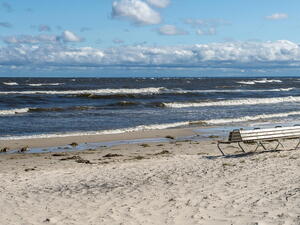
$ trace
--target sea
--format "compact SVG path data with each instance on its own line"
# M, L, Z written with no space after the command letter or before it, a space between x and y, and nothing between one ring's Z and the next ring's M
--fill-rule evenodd
M112 134L144 130L199 126L208 127L250 127L276 123L287 124L295 124L300 123L300 78L286 77L250 78L236 77L234 78L0 78L0 140L45 137L54 137L99 134Z

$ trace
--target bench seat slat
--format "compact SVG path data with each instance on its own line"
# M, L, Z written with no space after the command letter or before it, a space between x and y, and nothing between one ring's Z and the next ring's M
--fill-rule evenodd
M300 137L300 135L280 135L282 136L274 135L267 135L263 136L257 136L242 138L242 141L258 140L263 140L270 139L268 140L272 139L274 140L284 138Z
M296 126L292 127L284 127L270 128L262 129L246 130L240 130L240 133L243 134L254 133L262 131L266 132L270 131L271 132L276 130L277 131L293 130L300 130L300 126Z
M300 138L300 126L294 126L292 127L284 127L268 128L264 129L244 130L234 130L230 133L228 138L228 142L237 142L267 140L287 139L288 138Z
M300 131L295 132L293 131L294 132L289 131L279 132L275 131L277 132L264 132L249 134L241 134L242 139L243 138L252 137L256 137L270 135L276 135L280 136L293 135L300 135Z

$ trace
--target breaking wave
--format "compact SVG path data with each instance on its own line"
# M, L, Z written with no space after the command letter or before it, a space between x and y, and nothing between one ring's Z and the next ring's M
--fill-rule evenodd
M65 84L63 83L33 83L29 84L26 85L36 87L41 86L57 86Z
M266 119L275 118L280 118L287 117L291 116L300 115L300 111L294 111L285 113L269 114L264 114L253 116L248 116L237 118L225 118L219 119L205 120L201 122L203 122L207 124L220 124L233 123L250 121L254 121Z
M195 90L173 89L169 89L162 87L148 87L150 88L130 89L105 89L83 90L55 90L51 91L47 90L35 91L36 90L26 91L0 91L0 94L35 94L58 95L75 95L78 97L99 98L103 98L100 96L109 97L107 96L116 97L133 97L137 95L145 95L168 94L190 94L213 93L232 93L255 92L285 92L294 90L294 88L288 88L266 89L254 89L250 90L244 89L223 89L199 90Z
M24 108L14 109L0 110L0 116L12 115L19 114L30 113L49 112L56 112L75 111L80 111L91 110L101 108L107 106L117 106L122 107L135 106L141 104L137 102L121 101L116 103L101 106L95 107L97 106L81 106L61 107L56 107L44 108L40 107L34 108Z
M16 82L3 82L4 85L13 86L20 85Z
M236 83L248 85L253 85L259 83L259 84L268 83L280 83L283 81L279 80L274 80L276 79L269 80L264 78L264 79L257 80L247 81L240 81L236 82Z
M18 91L0 92L0 94L38 94L59 95L76 95L80 94L85 95L85 94L89 95L97 94L101 95L122 94L154 94L159 93L165 88L160 87L156 88L154 87L150 87L150 88L130 89L104 89L84 90L67 90L59 91L61 90L45 91Z
M5 115L9 115L20 114L29 112L29 108L21 108L17 109L13 109L5 110L0 110L0 116Z
M80 136L97 135L118 134L132 132L151 130L158 130L172 128L189 126L190 125L197 125L202 126L233 123L252 121L275 118L282 118L291 116L300 115L300 111L292 111L292 112L272 114L264 114L253 116L248 116L237 118L226 118L206 120L196 121L186 121L173 123L142 125L134 127L125 128L110 130L95 131L79 132L62 133L50 134L40 134L36 135L18 136L4 137L0 137L0 140L12 140L23 139L46 138L50 138Z
M289 97L285 97L267 98L249 98L233 100L228 100L212 102L192 102L188 103L184 102L162 103L166 106L164 107L176 108L180 108L199 107L220 106L228 106L243 105L247 105L268 104L275 104L289 102L300 102L300 97L296 97L290 96Z

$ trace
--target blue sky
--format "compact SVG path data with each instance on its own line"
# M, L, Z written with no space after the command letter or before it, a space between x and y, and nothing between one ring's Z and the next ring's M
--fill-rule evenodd
M175 0L78 0L69 1L7 0L0 2L0 76L103 76L135 76L144 75L151 76L180 75L184 76L211 75L296 75L300 64L300 49L298 44L300 36L300 1L292 0L287 3L283 1L274 1L202 0L191 0L187 1Z

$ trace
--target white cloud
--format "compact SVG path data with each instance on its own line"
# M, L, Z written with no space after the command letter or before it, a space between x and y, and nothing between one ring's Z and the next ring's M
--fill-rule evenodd
M189 18L184 20L184 23L190 25L194 27L218 27L228 25L230 25L230 22L227 21L222 19L197 19Z
M217 33L216 28L212 27L205 29L198 29L196 32L196 34L201 35L199 36L206 35L216 35Z
M170 0L147 0L148 3L156 7L161 8L165 8L170 4Z
M176 35L183 35L187 34L187 32L173 25L165 25L161 27L157 30L159 34L163 35L167 35L171 36Z
M61 44L60 42L49 42L42 44L29 40L20 44L17 39L11 40L6 47L0 47L0 66L19 66L21 65L31 67L39 66L45 68L51 66L55 66L63 68L70 66L81 68L86 66L93 67L102 67L106 66L115 67L143 67L160 68L172 66L172 67L197 68L240 68L238 69L253 68L261 69L268 68L300 68L300 48L298 44L285 40L270 42L239 42L200 44L184 46L156 46L154 47L141 45L133 46L120 46L112 48L102 49L87 47L75 47ZM31 37L33 41L42 37Z
M269 16L267 16L264 18L271 20L278 20L287 19L288 18L288 14L282 13L276 13Z
M82 38L78 36L74 33L68 30L66 30L62 33L61 37L64 42L80 42L84 40Z
M197 34L201 36L206 35L215 35L217 34L217 30L218 28L223 26L230 25L230 23L229 22L222 19L195 19L189 18L184 20L184 23L190 25L194 28L197 28L196 33Z
M61 36L43 34L35 36L29 35L15 35L3 37L2 39L5 43L10 44L45 44L53 43L51 44L62 42L80 42L84 39L78 36L74 33L70 31L66 30L60 35Z
M36 36L28 35L17 35L13 36L8 36L3 38L3 41L8 44L33 44L50 43L54 43L58 41L58 37L54 35L40 35Z
M150 7L147 3L140 0L122 0L118 1L114 1L112 7L112 17L115 18L122 18L127 19L131 21L136 24L142 25L146 25L157 24L161 23L161 17L159 13Z

